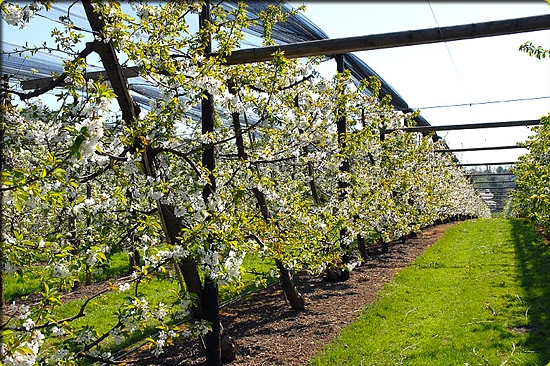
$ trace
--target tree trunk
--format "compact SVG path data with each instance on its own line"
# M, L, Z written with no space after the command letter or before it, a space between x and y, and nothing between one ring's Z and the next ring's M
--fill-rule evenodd
M360 252L362 258L365 263L368 259L368 257L365 239L359 234L358 233L357 240L358 244L358 248Z
M4 283L5 267L4 247L3 244L0 248L0 334L4 330L5 306ZM0 123L0 172L2 172L4 167L4 136L5 132L4 125ZM3 190L0 194L0 234L4 232L5 228L4 226L3 205ZM0 108L7 108L10 104L8 93L3 91L0 96ZM9 75L5 74L2 77L2 83L3 89L8 91L9 83ZM0 347L0 359L3 359L2 347ZM0 335L0 343L3 341Z
M91 285L93 281L92 273L91 268L87 268L86 278L85 283L87 285ZM87 182L86 187L86 196L87 200L92 198L92 191L91 184ZM86 219L86 230L88 231L91 225L91 217L88 215ZM77 241L76 233L77 233L76 229L76 225L75 224L74 229L73 239L75 242L75 246ZM76 222L73 223L76 224Z
M92 274L92 270L91 272L90 268L87 268L86 272L85 281L85 285L91 285L93 281Z
M178 261L178 265L184 279L186 287L188 292L195 294L197 297L195 306L194 304L191 310L195 318L199 319L203 319L203 304L202 289L202 285L195 260L191 257L187 257L182 259Z
M206 276L202 296L203 316L211 325L211 330L206 335L205 345L206 347L206 364L209 366L222 366L221 349L221 330L219 310L219 304L218 289L216 281L211 279ZM208 206L209 197L216 192L216 180L213 172L216 166L215 153L214 146L209 146L203 143L202 163L209 171L209 182L203 187L203 197L206 208ZM205 134L214 132L214 115L213 96L204 89L201 104L202 126L202 134ZM206 0L202 7L199 19L199 25L200 29L204 29L211 20L210 5L210 0ZM204 50L206 59L210 57L212 49L211 36L209 35Z
M130 126L138 119L139 113L139 107L134 101L130 94L127 84L124 78L112 43L107 43L95 41L95 51L99 54L109 80L116 95L117 101L121 110L124 123ZM198 306L195 307L195 315L202 319L202 308L203 304L202 297L202 289L201 282L196 262L191 258L181 259L178 264L184 277L188 291L195 293L198 297ZM182 226L181 222L174 214L174 207L163 204L157 199L157 207L162 223L164 232L171 244L179 244L179 237ZM99 34L106 25L104 21L95 13L90 0L86 0L82 2L89 22L93 31ZM146 146L142 156L145 175L153 177L155 176L150 146ZM209 2L206 3L201 14L201 19L209 19ZM142 147L139 139L136 139L135 144L136 148ZM221 365L221 358L218 358L216 365ZM213 329L220 329L216 324Z
M299 292L293 280L293 277L290 271L284 267L283 263L277 259L275 260L276 266L280 273L280 277L281 285L284 291L286 297L289 302L291 307L295 310L300 311L305 309L305 302L303 296Z
M139 251L135 248L135 243L134 245L133 241L128 252L129 256L129 265L128 274L131 274L135 272L135 268L136 266L140 266L141 258Z
M292 273L284 267L283 263L280 260L276 259L276 266L280 274L281 284L286 297L293 309L299 311L305 309L305 303L303 297L297 289L294 282ZM248 160L248 157L244 147L244 141L242 135L242 129L240 123L240 118L239 113L232 113L232 119L238 157L244 161ZM266 222L271 218L271 214L269 210L265 196L260 190L254 187L253 192L263 217ZM230 84L229 87L232 94L236 94L238 92L234 89L234 85Z
M381 246L382 252L382 253L386 254L389 253L389 243L383 241L382 236L379 237L379 242Z
M4 319L4 307L5 303L4 288L4 263L0 263L0 333L3 329ZM0 253L1 256L4 253ZM1 338L0 336L0 340L1 342Z
M205 337L206 357L207 360L206 365L211 366L217 366L222 364L221 357L221 330L219 312L219 304L218 287L216 281L206 277L203 292L203 300L204 320L208 321L211 324L212 330L207 333Z

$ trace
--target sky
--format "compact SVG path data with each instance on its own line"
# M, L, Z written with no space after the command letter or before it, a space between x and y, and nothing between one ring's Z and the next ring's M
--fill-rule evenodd
M359 52L355 53L377 72L401 95L411 108L421 110L421 114L433 125L439 125L522 120L535 120L550 112L550 98L529 101L442 108L423 108L436 106L516 99L550 97L550 58L539 60L519 51L519 46L527 41L550 49L550 30L543 31L469 40ZM536 1L498 2L438 2L434 1L382 2L290 1L295 6L306 4L305 15L332 38L336 38L474 23L546 14L550 14L550 5L543 0ZM505 128L439 132L451 148L457 148L512 145L526 140L531 133L528 127ZM36 17L25 31L2 24L2 37L4 41L20 44L23 39L38 44L49 39L49 31L45 31L45 27L51 27L52 23ZM526 153L524 149L471 152L455 154L462 163L478 163L515 161L519 155ZM330 78L336 71L335 61L324 62L320 68L321 73Z
M391 85L413 109L418 109L431 125L440 125L539 119L550 112L550 98L528 101L446 108L421 108L426 107L503 100L543 97L550 97L550 59L539 60L519 51L519 46L527 41L550 49L550 30L503 36L379 50L364 51L355 53ZM516 2L437 2L433 1L395 2L325 2L317 1L305 2L306 8L305 15L328 34L329 38L337 38L457 25L549 14L550 4L541 0ZM510 127L506 128L438 132L446 140L450 148L457 148L512 145L526 140L531 133L529 127ZM526 152L523 148L482 152L468 152L456 154L462 163L479 163L516 161L518 156ZM327 76L334 74L336 67L335 61L323 63L322 73ZM297 5L302 3L290 2Z

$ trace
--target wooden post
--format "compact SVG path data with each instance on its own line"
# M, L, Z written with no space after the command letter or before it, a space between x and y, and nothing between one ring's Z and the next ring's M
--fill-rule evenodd
M337 125L338 141L340 148L345 148L346 145L347 125L345 113L345 109L343 107L338 110L339 117L337 121ZM344 59L343 55L336 55L337 68L337 72L342 74L345 70ZM340 181L338 184L339 189L341 189L340 194L341 199L345 198L346 194L345 190L348 186L348 182ZM342 163L340 167L340 172L349 172L350 168L348 159L345 159Z
M0 114L1 118L0 123L0 174L3 170L4 166L4 145L5 123L4 117L10 102L7 90L9 87L9 75L5 74L2 77L2 91L0 95ZM4 248L2 244L0 247L0 344L2 341L1 335L4 328L5 299L4 296L4 275L5 265ZM0 191L0 236L4 232L3 201L3 191ZM3 359L2 349L0 346L0 359ZM4 238L0 237L0 241L3 242Z
M219 309L219 297L217 281L205 275L203 290L204 319L210 323L212 329L205 335L206 357L206 364L210 366L222 366L221 347L221 327ZM213 173L216 166L215 153L215 146L203 143L202 164L210 172L208 177L209 181L203 188L203 199L206 207L209 207L208 203L209 199L216 191L216 179ZM214 117L213 96L205 89L201 103L202 127L202 134L210 134L214 132ZM205 29L211 21L210 5L210 0L207 0L202 7L199 19L199 26L201 30ZM212 47L211 35L208 35L208 39L205 45L205 58L211 57ZM213 242L212 238L209 238L209 243Z
M366 241L364 237L360 234L357 234L357 243L360 254L362 259L366 262L368 259L368 255ZM365 129L366 127L366 119L365 110L363 106L361 109L361 116L362 128ZM374 158L370 152L368 152L368 153L369 160L372 165L376 164Z
M383 253L385 254L389 252L389 244L384 242L382 233L378 232L379 238L379 243L381 247ZM380 131L380 142L383 143L381 142L385 141L386 129L385 127L382 127Z
M347 126L345 106L340 106L337 111L338 115L337 124L338 141L340 149L344 149L346 146L347 130ZM350 262L349 252L349 247L346 243L345 245L343 240L347 235L345 227L340 230L340 245L343 252L341 259L343 264L346 264ZM342 180L338 182L339 194L339 198L342 202L346 196L346 190L350 184ZM337 72L342 73L345 71L344 54L335 55L335 59L337 64ZM340 172L347 173L350 171L350 166L349 161L346 157L342 162L339 168ZM349 272L347 268L341 270L341 280L345 280L349 279Z

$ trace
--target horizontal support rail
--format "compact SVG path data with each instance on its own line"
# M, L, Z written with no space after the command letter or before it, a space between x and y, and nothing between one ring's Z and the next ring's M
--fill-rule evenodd
M493 187L481 187L477 186L474 188L479 189L499 189L497 190L506 189L514 189L518 187L514 185L515 186L509 186Z
M293 58L340 54L351 52L409 46L478 38L496 36L550 29L550 15L536 16L462 25L378 34L302 42L292 44L246 49L235 51L226 58L226 65L232 65L268 61L272 59L275 52L284 52L285 58Z
M489 186L483 185L484 186L476 185L474 184L476 188L499 188L497 189L504 188L516 187L518 186L514 183L516 182L507 182L507 185L492 186L488 185Z
M501 146L483 147L468 148L446 149L439 149L433 150L436 152L446 153L457 152L481 151L500 150L513 149L524 148L526 148L525 147L514 145L509 145L505 146Z
M484 188L476 187L476 189L488 189L490 190L494 188L494 189L498 191L498 193L503 193L503 190L510 189L512 190L518 188L517 186L512 186L514 187L486 187Z
M494 176L511 175L516 175L513 173L492 173L488 172L486 173L466 173L463 175L470 176Z
M463 130L475 129L492 128L508 127L529 126L539 125L541 124L540 120L523 120L519 121L492 122L482 123L460 124L451 125L429 126L424 126L406 127L394 129L387 129L385 133L389 133L398 130L406 132L420 132L418 133L427 132L440 131Z
M314 56L341 54L351 52L426 44L504 35L550 29L550 15L537 16L462 25L369 35L302 42L290 44L237 50L225 57L225 65L233 65L268 61L272 60L274 52L282 51L287 59ZM52 82L53 78L44 78L21 82L24 90L30 90L43 87ZM139 67L122 68L124 76L128 78L138 76L140 69ZM103 73L99 72L91 72L86 74L85 78L97 78Z
M498 183L515 182L515 178L517 177L511 177L507 179L500 178L502 179L500 180L474 180L475 183Z
M47 86L54 81L54 77L49 77L47 78L43 78L27 80L21 82L21 86L23 90L33 90L43 88ZM123 77L126 79L137 77L140 75L141 67L135 66L131 67L120 67ZM102 70L102 71L89 72L85 72L83 75L85 79L90 80L98 80L107 77L106 71ZM60 86L67 85L63 82Z
M513 165L516 163L514 162L497 162L493 163L461 163L456 165L459 166L463 166L461 167L470 166L484 166L489 165L493 166L496 165Z
M504 194L509 193L515 190L518 187L514 187L510 188L504 189L499 189L485 188L477 192L482 193L486 192L485 191L485 189L490 189L488 190L490 191L485 194L496 192L494 193L499 193Z

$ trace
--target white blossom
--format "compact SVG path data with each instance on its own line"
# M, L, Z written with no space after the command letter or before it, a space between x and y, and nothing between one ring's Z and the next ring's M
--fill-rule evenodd
M130 289L131 286L130 283L120 283L118 286L119 291L124 292Z
M31 318L27 318L23 323L22 326L28 331L34 328L35 324L33 320Z
M65 329L63 328L59 328L56 326L55 326L51 329L53 337L54 336L61 336L65 334Z
M58 278L62 278L61 279L65 278L69 275L70 271L69 270L64 264L60 263L53 266L53 275Z
M90 249L89 248L86 252L87 256L86 263L89 267L93 267L98 261L97 254L94 250Z
M125 341L126 338L122 333L119 328L116 328L112 330L108 333L113 337L113 341L114 341L116 345L118 345Z
M80 345L85 345L91 343L94 339L94 337L91 331L87 329L83 329L78 335L75 340L76 343Z
M159 320L163 320L166 316L168 313L168 312L165 306L161 301L158 305L158 309L154 312L154 316Z

